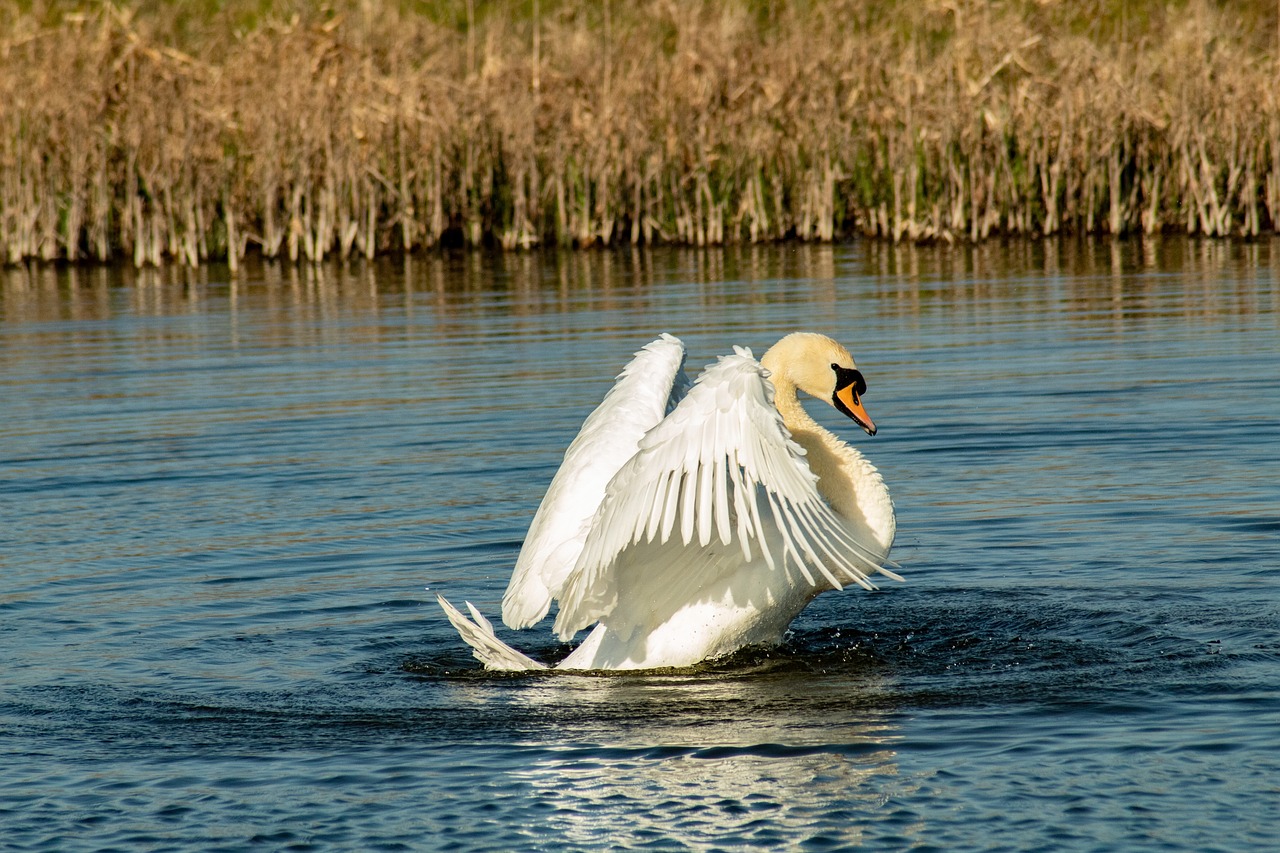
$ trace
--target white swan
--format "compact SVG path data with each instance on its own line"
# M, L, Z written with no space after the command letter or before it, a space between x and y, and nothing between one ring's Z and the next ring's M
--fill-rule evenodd
M565 670L614 670L688 666L755 644L776 644L791 622L817 594L852 582L871 590L869 575L877 571L898 581L902 578L885 567L896 527L893 505L880 473L856 450L819 425L799 405L797 389L830 403L873 436L877 430L860 400L867 387L848 350L824 335L794 332L776 343L758 363L745 347L709 366L691 387L683 371L685 347L666 333L638 352L573 441L534 518L503 600L503 622L515 629L533 626L559 601L554 629L564 641L594 624L586 639L555 668ZM438 595L447 616L487 669L520 670L547 668L497 639L491 624L467 601L471 620Z

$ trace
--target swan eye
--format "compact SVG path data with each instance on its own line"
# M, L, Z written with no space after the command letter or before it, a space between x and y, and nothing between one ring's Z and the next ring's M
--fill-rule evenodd
M855 369L845 368L833 362L831 366L836 375L836 388L841 389L853 385L856 396L860 397L866 394L866 382L861 372Z

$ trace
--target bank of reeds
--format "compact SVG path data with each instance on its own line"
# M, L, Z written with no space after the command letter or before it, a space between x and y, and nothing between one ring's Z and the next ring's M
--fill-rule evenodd
M549 0L440 2L419 7L406 0L342 0L319 11L258 3L69 6L0 1L0 259L131 259L139 265L227 258L234 267L248 251L297 260L419 249L447 241L515 247L661 242L697 245L782 239L829 240L854 232L899 240L981 240L998 234L1179 232L1245 237L1280 228L1280 30L1275 3L1105 1L1078 3L882 0L800 3Z

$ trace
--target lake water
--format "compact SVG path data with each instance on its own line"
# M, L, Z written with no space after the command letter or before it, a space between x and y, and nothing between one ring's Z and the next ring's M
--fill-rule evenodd
M949 250L870 245L527 255L460 254L342 267L180 271L0 269L0 846L14 850L593 850L597 849L1262 850L1280 846L1280 245L1173 241L1021 244ZM611 677L485 674L433 603L436 590L494 617L525 529L568 441L633 351L664 330L684 337L695 369L738 343L762 350L795 328L826 332L849 344L871 386L865 401L881 432L870 440L830 410L814 414L863 448L884 473L900 512L896 557L908 582L823 596L800 617L783 646L684 671ZM545 625L503 637L545 660L567 653Z

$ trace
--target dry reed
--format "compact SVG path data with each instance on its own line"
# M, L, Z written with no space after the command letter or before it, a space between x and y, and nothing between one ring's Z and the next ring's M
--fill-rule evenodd
M855 232L897 240L982 240L993 235L1181 233L1252 237L1280 227L1280 83L1275 2L1237 3L1229 14L1208 2L989 3L955 0L763 4L742 0L621 4L583 0L435 4L416 12L407 1L348 0L310 12L279 2L261 15L256 4L71 7L0 1L0 255L6 262L129 258L140 265L225 258L235 268L249 251L298 261L412 250L448 242L516 247L671 242L697 245L794 239L827 241Z

